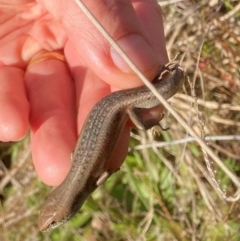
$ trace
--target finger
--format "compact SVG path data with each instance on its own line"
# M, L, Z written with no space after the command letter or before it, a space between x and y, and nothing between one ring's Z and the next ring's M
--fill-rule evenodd
M162 21L160 9L155 0L137 1L133 1L133 5L129 0L115 1L110 0L106 1L87 0L83 1L110 34L128 55L132 60L149 79L153 79L159 71L159 66L166 63L167 59L165 48L165 43L162 28ZM138 78L134 75L132 71L118 55L99 32L79 9L73 1L60 1L51 1L41 0L47 9L55 16L61 20L65 28L69 38L73 43L78 53L87 65L99 76L105 81L118 88L124 88L133 87L141 83ZM155 28L151 27L148 30L144 29L154 23ZM153 42L152 38L156 38Z
M70 153L73 151L76 140L76 136L75 99L75 95L73 86L73 82L70 76L69 70L64 62L54 59L48 59L34 64L27 69L25 77L27 90L29 94L29 100L31 107L31 112L30 116L32 152L35 168L41 180L49 185L55 186L61 183L70 169Z
M76 102L78 117L78 133L80 132L82 125L88 114L92 108L98 101L111 92L110 86L104 81L93 73L85 64L79 57L77 53L75 48L71 42L67 42L64 50L65 56L68 61L68 66L73 77L75 83L76 95Z
M2 66L0 69L0 104L1 108L0 115L0 141L17 141L23 138L26 134L28 130L29 103L27 99L26 94L23 77L24 73L21 69L14 67L10 67Z

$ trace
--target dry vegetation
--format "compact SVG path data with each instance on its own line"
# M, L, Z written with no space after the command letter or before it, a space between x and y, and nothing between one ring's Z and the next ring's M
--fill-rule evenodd
M20 240L28 241L33 240L109 240L114 241L129 240L163 240L220 241L224 240L233 241L240 241L240 201L228 202L225 197L235 197L236 187L227 174L218 167L201 149L197 143L192 140L176 120L166 112L162 125L168 125L171 129L160 136L158 141L152 140L150 134L147 141L144 133L133 134L129 155L121 170L112 177L98 190L94 194L83 207L80 214L61 228L45 234L39 233L36 226L37 214L46 197L49 190L36 177L31 160L28 140L22 143L1 143L0 150L0 198L1 202L0 217L0 241ZM240 4L238 0L184 1L174 1L159 1L163 6L164 24L169 54L172 59L180 51L182 60L182 65L188 76L183 91L170 100L174 108L201 137L207 137L206 141L230 171L240 177L240 67Z

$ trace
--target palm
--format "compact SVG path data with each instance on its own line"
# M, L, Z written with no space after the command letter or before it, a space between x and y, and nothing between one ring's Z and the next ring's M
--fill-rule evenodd
M7 5L5 10L1 15L0 24L5 28L1 28L0 45L0 50L2 63L6 65L12 65L25 69L28 63L34 55L41 51L49 51L63 49L66 42L66 36L63 29L61 25L48 14L40 5L36 3L20 5Z

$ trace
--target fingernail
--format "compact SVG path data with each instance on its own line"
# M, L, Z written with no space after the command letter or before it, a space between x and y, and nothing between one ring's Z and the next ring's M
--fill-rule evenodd
M152 69L157 62L156 57L152 50L148 44L144 39L144 38L139 35L133 34L132 34L118 40L117 43L127 55L140 70L144 72L144 71ZM130 67L121 56L117 53L115 49L111 46L110 51L111 56L114 63L120 70L126 73L130 73L133 72L131 68Z

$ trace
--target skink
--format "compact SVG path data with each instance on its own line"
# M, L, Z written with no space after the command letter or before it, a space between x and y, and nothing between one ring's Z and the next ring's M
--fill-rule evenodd
M141 115L141 109L152 108L160 104L158 100L147 87L144 86L115 92L107 96L98 102L93 108L89 114L85 122L81 132L74 152L72 158L72 166L67 176L60 186L54 189L48 197L45 204L40 212L38 224L40 230L45 231L49 229L54 228L67 221L76 214L89 195L113 173L118 170L108 169L108 163L121 135L127 121L130 119L137 128L141 130L146 130L158 124L159 120L152 119L144 122ZM184 80L184 72L175 60L166 65L161 75L152 82L160 94L166 99L171 97L182 87Z

